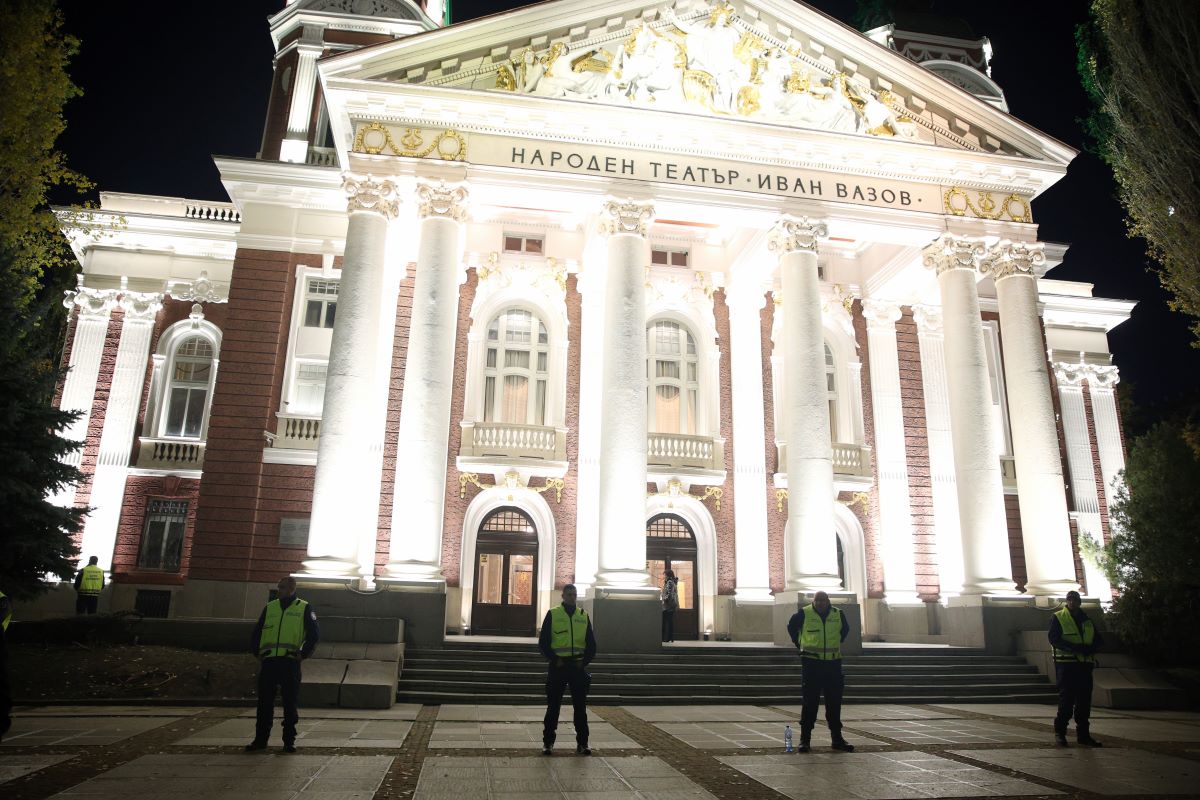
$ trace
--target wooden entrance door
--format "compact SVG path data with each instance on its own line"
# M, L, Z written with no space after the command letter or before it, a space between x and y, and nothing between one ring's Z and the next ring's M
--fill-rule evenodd
M537 632L537 536L532 521L517 509L506 508L497 510L486 519L479 530L473 568L474 582L471 631L477 634L523 636L535 636Z
M665 570L672 569L678 582L677 591L679 606L674 618L675 640L698 640L700 636L698 609L699 603L696 562L697 550L694 534L686 523L681 518L668 514L653 517L647 524L647 570L656 586L663 587Z

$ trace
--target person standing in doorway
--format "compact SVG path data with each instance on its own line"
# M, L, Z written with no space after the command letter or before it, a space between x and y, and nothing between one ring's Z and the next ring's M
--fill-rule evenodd
M668 569L665 573L664 585L661 593L663 606L662 617L662 642L674 642L674 616L678 606L677 580L673 571Z
M1102 638L1096 630L1093 622L1081 607L1081 596L1076 590L1066 594L1065 605L1053 615L1048 633L1048 639L1053 648L1057 684L1059 693L1059 707L1054 723L1056 745L1066 746L1068 724L1073 715L1076 724L1078 744L1090 747L1102 747L1101 743L1090 736L1090 713L1096 652L1102 644Z
M551 755L555 741L564 690L569 687L573 706L573 721L576 734L577 755L590 755L586 700L591 678L585 669L595 656L597 647L591 622L586 612L577 606L577 589L572 583L562 588L562 603L548 612L542 623L539 638L539 649L548 662L548 671L546 687L547 708L544 720L543 755Z
M268 602L256 623L251 640L253 650L260 661L256 730L254 740L244 747L247 752L266 749L273 722L274 701L277 688L282 696L284 712L282 726L283 752L296 753L296 727L298 720L298 698L301 681L301 662L311 656L318 644L319 630L315 612L307 602L296 597L296 580L287 576L279 580L277 599Z
M841 708L844 690L841 645L850 632L849 623L844 614L832 605L826 591L817 591L811 604L792 616L787 625L788 636L798 648L802 664L802 714L800 722L801 736L797 752L806 753L811 750L811 734L815 724L822 694L825 702L825 718L831 734L833 749L852 753L855 748L842 737Z
M76 615L89 614L95 614L97 610L99 597L105 585L104 570L98 566L98 556L91 556L87 565L77 572L74 582L75 589L77 593L76 610Z

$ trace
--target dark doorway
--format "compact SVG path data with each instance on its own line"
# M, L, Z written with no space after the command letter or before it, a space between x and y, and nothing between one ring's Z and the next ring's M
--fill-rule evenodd
M674 618L675 639L696 640L700 638L698 609L699 603L696 562L697 558L697 548L694 533L682 518L669 514L660 514L650 519L646 527L647 543L647 569L655 585L661 587L664 581L664 574L667 569L673 570L678 581L677 589L679 606Z
M478 531L474 564L474 592L472 608L472 633L489 635L536 636L538 546L536 528L528 516L515 508L500 508L486 518Z

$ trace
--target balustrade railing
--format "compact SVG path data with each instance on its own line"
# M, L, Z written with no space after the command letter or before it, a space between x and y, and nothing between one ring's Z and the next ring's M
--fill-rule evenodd
M833 451L832 458L835 475L866 477L872 477L872 465L871 448L857 444L833 442L832 447ZM787 443L778 443L777 447L778 465L778 472L787 473Z
M186 218L239 223L241 219L240 213L233 204L223 203L210 203L194 201L185 201L184 214Z
M466 457L483 458L487 457L528 458L558 461L565 461L565 432L549 426L543 426L490 422L464 422L460 455Z
M647 438L647 462L649 466L684 467L719 470L723 468L723 440L693 435L651 432Z
M284 449L317 450L319 441L321 422L320 416L300 415L277 413L277 428L272 443L272 447Z
M336 149L334 148L309 146L306 156L306 164L316 166L331 166L335 167L339 165Z
M199 470L203 468L205 445L204 441L140 437L137 467L143 469L176 469Z

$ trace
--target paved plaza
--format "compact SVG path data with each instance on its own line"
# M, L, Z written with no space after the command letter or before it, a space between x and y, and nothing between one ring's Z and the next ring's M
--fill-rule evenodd
M845 735L858 748L853 754L832 751L823 723L815 732L811 754L782 752L784 724L797 725L798 706L593 706L589 711L593 757L576 757L570 706L563 708L555 756L539 754L542 707L511 705L404 706L386 710L304 709L298 731L299 754L283 754L276 727L267 752L247 754L240 749L253 736L254 710L241 707L136 706L54 706L16 709L14 727L0 746L0 796L6 799L132 797L138 800L177 800L181 797L261 800L500 799L525 800L672 800L679 798L886 800L905 798L1041 797L1200 797L1200 712L1095 710L1093 732L1106 743L1100 750L1052 745L1051 706L1021 704L855 705L844 708Z

